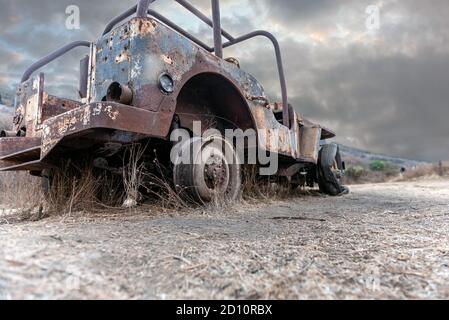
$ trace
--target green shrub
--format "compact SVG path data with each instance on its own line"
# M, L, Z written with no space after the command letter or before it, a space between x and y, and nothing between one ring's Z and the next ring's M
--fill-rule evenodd
M386 167L385 162L380 160L374 160L376 161L372 161L370 165L370 169L373 171L384 171Z

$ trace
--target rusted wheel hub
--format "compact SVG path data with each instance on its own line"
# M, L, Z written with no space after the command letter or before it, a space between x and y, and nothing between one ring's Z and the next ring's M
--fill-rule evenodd
M215 198L224 198L232 200L238 197L241 185L240 166L234 148L226 140L219 136L215 136L206 139L196 138L190 140L180 147L180 157L187 152L190 153L192 162L188 164L182 163L175 164L174 173L174 181L178 190L185 193L195 201L203 203L211 202Z
M204 171L205 182L208 188L212 190L217 190L222 192L225 191L229 182L229 175L230 173L225 159L223 159L221 155L217 155L213 154L207 161L205 164Z

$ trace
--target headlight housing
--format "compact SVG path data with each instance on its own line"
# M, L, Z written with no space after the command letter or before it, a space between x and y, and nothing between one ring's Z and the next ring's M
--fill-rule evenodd
M160 90L165 94L172 94L174 91L174 81L171 75L167 73L164 73L159 76L159 80L158 81Z

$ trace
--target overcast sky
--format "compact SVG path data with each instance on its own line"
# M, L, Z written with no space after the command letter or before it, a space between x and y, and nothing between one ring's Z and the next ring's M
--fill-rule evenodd
M223 26L236 36L257 29L268 29L278 36L282 46L289 91L290 101L300 113L337 131L339 142L377 152L424 160L449 159L449 0L261 0L221 0ZM70 41L79 40L95 40L110 19L135 4L134 0L33 0L0 0L0 92L13 91L25 68L38 58ZM243 68L256 76L273 99L279 99L279 85L272 48L268 41L259 38L224 54L239 58ZM74 97L77 89L79 58L87 51L79 49L68 56L46 67L47 88L52 93ZM162 13L211 43L211 31L171 0L158 0L154 6ZM66 7L75 4L80 8L80 30L66 29ZM206 13L210 12L210 0L190 0ZM379 9L379 23L377 27L374 9Z

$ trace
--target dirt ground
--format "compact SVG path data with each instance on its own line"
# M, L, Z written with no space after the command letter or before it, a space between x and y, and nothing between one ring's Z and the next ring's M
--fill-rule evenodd
M305 195L287 201L255 204L239 204L221 211L207 210L193 212L163 213L147 210L133 213L85 214L49 218L36 222L8 223L8 216L1 217L0 234L0 298L5 299L194 299L382 299L449 298L449 180L353 186L351 195L339 198Z

